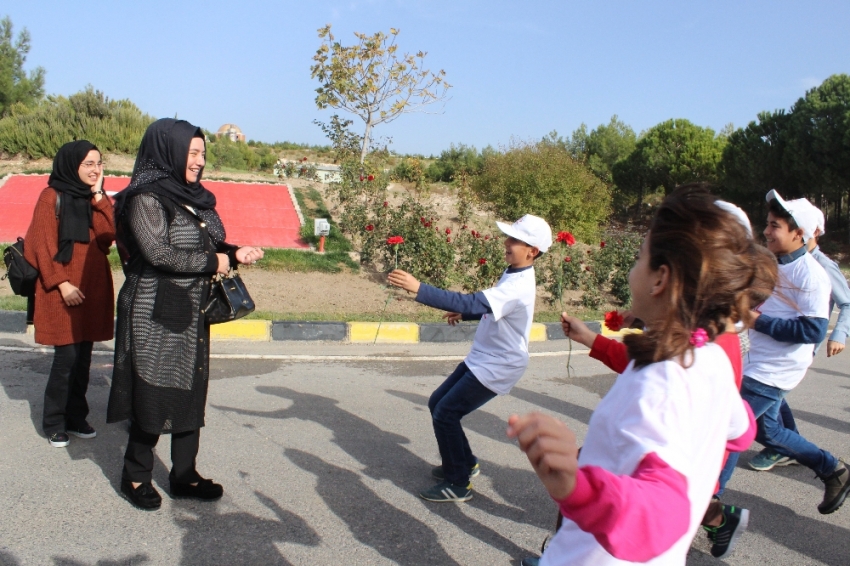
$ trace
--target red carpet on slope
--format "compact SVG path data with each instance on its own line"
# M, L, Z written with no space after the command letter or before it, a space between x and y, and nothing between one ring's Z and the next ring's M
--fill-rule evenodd
M253 245L276 248L296 248L305 249L310 247L300 239L300 221L286 185L277 185L208 181L203 184L216 195L218 203L216 208L222 218L227 231L227 242L240 245ZM4 211L0 219L0 242L14 242L18 236L24 237L29 225L34 207L40 193L47 185L48 175L12 175L0 188L0 210ZM122 189L129 184L129 178L106 177L105 190L112 192Z

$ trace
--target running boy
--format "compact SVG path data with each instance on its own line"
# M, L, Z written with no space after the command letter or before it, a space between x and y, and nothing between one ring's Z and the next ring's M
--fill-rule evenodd
M784 427L780 421L780 406L785 396L801 382L813 360L814 345L826 338L831 287L827 273L807 251L803 242L814 236L817 220L811 204L804 199L785 201L774 189L765 196L768 202L768 223L764 232L769 250L774 253L779 264L779 280L772 296L759 308L750 335L751 346L744 365L741 395L751 406L758 421L758 441L766 447L796 460L811 469L825 484L824 498L817 508L822 515L832 513L842 505L850 488L850 470L836 457L805 439L797 432ZM737 454L731 454L720 478L721 494L737 462Z
M451 375L432 393L428 404L443 465L433 468L432 475L441 482L419 493L422 498L435 502L466 501L472 498L472 485L469 480L480 472L477 459L472 452L460 422L462 418L497 396L507 394L522 376L528 364L528 345L536 297L536 283L533 262L541 254L547 251L552 243L552 231L544 219L526 214L511 226L497 221L497 226L505 235L505 258L509 266L495 287L472 294L464 294L439 289L423 283L402 270L394 270L388 277L389 283L416 294L416 302L447 311L444 317L452 326L461 320L480 320L470 352Z
M831 259L821 251L818 245L818 241L825 231L825 219L822 211L810 204L817 221L817 226L812 237L805 242L807 250L812 256L825 270L830 280L831 290L829 309L830 317L834 306L839 308L839 312L836 324L827 341L827 356L831 357L840 353L845 349L845 341L850 329L850 288L837 263ZM751 459L748 464L752 468L759 471L767 471L776 466L783 466L798 463L793 459L769 448L765 448ZM787 400L783 399L780 409L781 422L784 427L794 431L798 431L793 414ZM814 349L815 356L821 345L817 344Z

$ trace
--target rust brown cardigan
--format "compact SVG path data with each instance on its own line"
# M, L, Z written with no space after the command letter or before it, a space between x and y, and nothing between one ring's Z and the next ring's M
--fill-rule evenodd
M71 261L64 265L53 260L58 251L58 221L55 211L57 192L49 186L40 194L25 241L25 258L41 273L36 287L34 316L35 340L38 344L58 346L88 341L104 341L112 339L114 328L114 293L112 276L107 256L115 235L112 203L106 195L98 202L92 201L93 219L89 243L75 242ZM67 307L57 286L66 281L79 288L85 298L81 306Z

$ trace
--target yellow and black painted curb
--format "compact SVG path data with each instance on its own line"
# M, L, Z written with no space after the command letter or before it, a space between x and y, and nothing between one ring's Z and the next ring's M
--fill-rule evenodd
M326 322L292 321L240 320L211 326L211 341L338 341L354 343L442 343L472 341L478 323L461 323L455 326L450 326L444 323L368 322ZM17 333L27 333L26 313L15 311L0 311L0 332ZM560 323L533 323L529 341L536 342L565 339ZM618 336L622 333L610 333L600 322L590 321L588 325L594 330L608 336Z

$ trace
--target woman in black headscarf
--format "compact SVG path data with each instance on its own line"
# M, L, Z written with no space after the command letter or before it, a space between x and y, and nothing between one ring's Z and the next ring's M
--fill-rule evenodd
M235 246L225 243L225 230L215 209L216 197L199 183L205 163L205 141L200 129L184 121L163 118L150 125L142 139L130 185L117 196L115 210L117 241L126 277L118 299L118 316L113 377L106 422L132 421L122 476L121 491L134 505L146 509L159 508L161 497L152 485L153 449L161 434L171 434L172 469L169 477L171 496L213 500L222 496L223 487L197 474L195 463L204 416L209 374L209 327L201 310L209 295L211 276L226 272L237 263L253 263L264 256L260 248Z
M111 202L102 189L103 178L101 154L92 143L82 140L64 144L56 154L47 187L40 195L25 240L25 258L40 272L35 291L34 327L36 343L55 346L54 358L45 391L42 429L53 447L64 447L70 443L69 433L82 438L92 438L97 434L87 421L89 409L86 399L93 342L110 340L113 335L113 283L107 256L114 237Z

